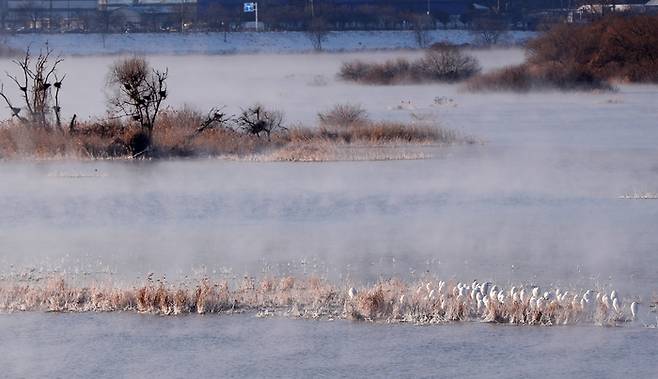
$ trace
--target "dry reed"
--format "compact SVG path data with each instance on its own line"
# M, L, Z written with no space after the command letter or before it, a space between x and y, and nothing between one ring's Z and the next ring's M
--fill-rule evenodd
M609 299L602 289L597 292L572 290L562 292L557 289L539 294L539 290L527 285L505 290L491 284L466 284L431 280L409 283L396 279L384 280L369 286L348 289L345 284L335 284L317 277L297 278L291 276L254 278L246 277L232 285L225 281L214 282L207 278L198 281L169 284L162 280L148 280L141 285L131 286L114 285L110 282L87 285L72 285L60 277L54 276L46 279L30 281L6 279L0 283L0 312L33 311L62 312L132 312L171 316L190 313L211 314L242 312L254 312L260 315L275 314L292 317L320 319L346 319L388 323L407 322L423 324L470 321L524 325L556 325L589 324L610 326L631 321L636 317L631 314L631 301L640 301L636 297L624 299L611 294Z

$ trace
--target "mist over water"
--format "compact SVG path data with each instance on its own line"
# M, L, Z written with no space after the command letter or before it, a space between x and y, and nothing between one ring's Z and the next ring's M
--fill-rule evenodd
M428 276L468 283L489 280L507 287L520 284L579 289L617 289L625 298L641 299L646 323L655 324L647 304L657 292L658 201L619 199L630 192L658 192L658 86L620 86L617 92L587 93L471 94L454 85L362 86L338 82L334 76L343 61L357 58L378 60L416 53L389 52L315 55L159 56L148 57L155 67L170 67L171 106L190 104L202 110L225 103L233 113L257 100L285 111L287 120L313 126L317 112L339 102L361 103L374 119L410 121L419 117L479 138L483 145L437 147L428 160L365 162L273 163L208 160L148 161L0 161L0 280L34 280L56 274L81 283L107 279L130 285L143 283L150 272L173 282L188 277L239 280L246 276L319 276L342 286L370 285L392 276L413 283ZM418 376L487 376L526 377L543 371L547 377L580 376L617 377L625 373L648 377L655 373L656 331L631 322L628 327L597 329L582 325L553 328L450 324L433 328L276 319L256 320L252 315L159 317L150 315L13 313L0 315L0 340L11 340L15 349L0 343L0 367L9 367L8 376L35 375L41 368L63 376L73 355L84 354L90 358L79 365L80 376L141 376L156 372L183 377L194 364L202 377L220 372L228 376L311 375L396 376L413 368ZM65 112L77 112L83 118L104 113L103 79L112 57L70 57L65 62L68 90L64 98ZM486 70L521 61L521 50L475 52ZM128 364L110 373L104 368L122 360ZM563 365L541 361L548 354ZM294 363L300 365L296 373L285 368ZM443 368L439 374L427 362ZM478 364L463 363L466 356Z
M623 159L602 155L572 163L565 157L557 159L540 151L525 152L523 161L507 148L458 147L439 152L437 159L393 162L344 162L313 164L198 161L162 162L5 163L0 171L5 182L0 199L4 271L10 266L39 267L46 262L45 269L109 271L130 279L152 271L175 278L200 268L239 276L271 270L273 274L317 273L337 280L348 275L354 280L369 282L391 275L414 279L427 271L461 280L526 280L551 283L653 287L657 267L650 264L658 238L653 231L658 209L652 201L628 201L617 197L636 188L654 188L658 185L650 154L636 153ZM636 172L626 171L630 164Z

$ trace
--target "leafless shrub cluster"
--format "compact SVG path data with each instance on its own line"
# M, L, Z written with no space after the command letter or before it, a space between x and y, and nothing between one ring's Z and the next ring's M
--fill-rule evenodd
M257 104L242 111L236 121L239 127L249 134L259 136L264 133L267 137L270 141L272 133L286 129L283 125L283 113L275 110L269 110L259 104Z
M343 104L337 104L329 110L317 114L321 125L326 126L335 126L348 127L355 124L362 124L368 121L368 115L366 110L359 105L347 103Z
M339 77L344 80L370 84L390 85L395 84L429 82L433 81L442 82L453 82L467 79L480 71L480 66L475 58L463 52L458 47L443 45L438 45L434 48L428 49L422 58L415 61L411 61L401 58L380 63L369 63L361 61L347 62L343 64L339 73Z

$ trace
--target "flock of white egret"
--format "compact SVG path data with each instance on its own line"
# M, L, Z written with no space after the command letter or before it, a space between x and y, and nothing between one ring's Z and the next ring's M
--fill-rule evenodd
M383 283L373 289L360 291L353 287L347 291L348 301L353 305L351 309L356 318L373 319L382 319L387 313L410 321L433 322L474 320L518 324L560 325L587 322L606 325L637 320L638 316L639 298L623 300L616 290L609 291L588 289L583 291L565 290L557 288L543 290L538 286L511 286L507 289L487 281L481 283L474 281L470 284L462 283L450 284L443 281L429 281L416 287L411 291L396 291L397 285L388 285Z

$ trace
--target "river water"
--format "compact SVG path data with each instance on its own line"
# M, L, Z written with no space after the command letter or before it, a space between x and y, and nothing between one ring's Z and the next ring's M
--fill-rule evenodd
M55 274L83 281L103 279L140 284L149 273L174 281L189 276L230 278L267 275L320 276L333 282L366 285L395 276L412 282L428 274L446 280L492 280L504 286L519 284L581 289L592 288L617 289L624 299L640 301L641 320L615 329L589 326L536 327L459 323L427 327L342 321L314 321L279 318L259 319L255 315L158 317L153 315L20 313L0 314L0 377L146 377L232 376L517 377L653 377L658 376L656 318L647 305L658 289L658 200L631 200L618 198L632 192L658 192L658 107L655 86L622 87L618 92L606 94L471 95L450 86L405 86L386 90L378 98L378 87L307 87L307 77L297 84L319 95L326 90L336 97L351 88L375 118L408 118L411 111L385 108L408 96L425 111L440 119L443 125L483 139L483 145L435 148L433 160L370 162L272 163L193 160L147 162L1 162L0 167L0 276L7 281L28 273L32 280ZM453 96L458 107L429 106L434 96ZM294 97L280 100L289 111L297 105ZM318 110L305 107L309 119Z

